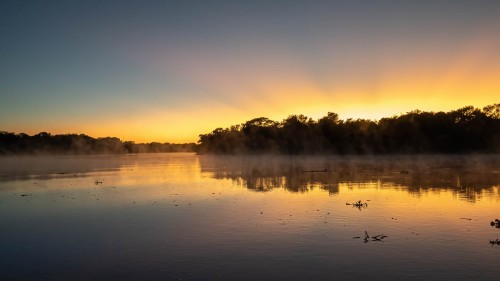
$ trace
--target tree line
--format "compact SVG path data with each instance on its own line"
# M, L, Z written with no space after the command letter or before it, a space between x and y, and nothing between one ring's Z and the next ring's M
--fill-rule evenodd
M331 112L317 120L301 115L291 115L279 123L264 117L255 118L244 123L226 128L218 128L207 134L201 134L196 148L198 153L205 154L262 154L266 153L285 154L376 154L445 153L500 153L500 103L487 106L481 109L469 106L447 112L427 112L416 110L400 115L381 119L377 121L364 119L354 119L340 120L338 114Z
M175 152L192 152L196 148L194 143L175 144L171 143L159 143L155 142L149 143L135 143L131 141L122 141L118 138L114 137L95 138L82 134L63 134L53 135L46 132L42 132L31 136L24 133L15 133L0 131L0 155L53 154L63 155L64 154L112 154L135 153Z

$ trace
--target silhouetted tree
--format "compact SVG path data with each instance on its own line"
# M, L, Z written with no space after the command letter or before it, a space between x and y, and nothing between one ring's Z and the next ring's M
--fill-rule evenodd
M337 114L330 112L325 116L315 121L303 115L291 115L279 123L264 117L255 118L240 125L233 126L228 129L218 128L210 133L200 135L198 146L198 153L223 153L227 154L246 153L316 154L320 153L337 154L354 154L423 153L500 153L500 104L486 106L482 110L469 106L448 112L424 112L417 110L398 116L383 118L378 121L359 119L340 120Z
M123 142L119 139L114 137L95 138L82 134L70 134L52 135L46 132L42 132L32 136L22 133L18 134L0 131L0 155L42 154L110 154L133 153L168 152L194 152L196 144L192 143L179 144L163 143L135 144L129 141Z

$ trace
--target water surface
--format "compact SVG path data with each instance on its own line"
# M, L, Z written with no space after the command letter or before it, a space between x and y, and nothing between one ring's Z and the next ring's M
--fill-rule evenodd
M500 245L492 245L488 242L500 237L500 229L490 225L490 221L500 217L500 156L397 156L377 157L203 156L180 154L142 154L136 155L0 158L0 275L7 280L303 280L322 280L340 278L350 280L499 280ZM377 241L371 237L378 235L388 236ZM364 204L358 207L346 204L360 202ZM365 239L365 230L370 238Z

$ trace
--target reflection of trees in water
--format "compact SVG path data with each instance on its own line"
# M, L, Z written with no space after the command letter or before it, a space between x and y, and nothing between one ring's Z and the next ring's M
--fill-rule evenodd
M210 173L215 179L231 179L237 184L256 191L269 191L276 188L281 188L294 192L304 192L316 188L321 188L327 190L331 193L338 193L339 184L345 184L349 188L357 189L368 188L401 188L417 196L436 189L450 189L459 197L467 200L474 201L485 195L492 196L497 196L500 179L500 156L377 156L373 157L367 156L344 157L332 156L325 157L315 156L304 157L292 156L214 156L204 155L199 157L202 172Z
M489 197L500 198L500 186L497 179L496 183L487 184L483 183L476 186L463 187L447 186L441 185L433 187L408 187L409 192L416 196L420 196L424 194L436 191L436 189L446 189L451 191L455 197L466 200L470 202L475 202L480 199L484 197Z
M232 176L226 177L235 181L239 185L243 186L251 190L260 191L269 191L276 188L283 188L290 191L303 193L316 188L321 188L327 190L331 193L338 193L338 184L328 182L336 182L327 178L331 175L324 173L320 174L318 173L312 174L301 172L297 172L295 173L286 173L281 176L274 176L270 175L260 176L254 174L249 176L243 173L236 177ZM256 174L261 173L258 169Z
M89 172L98 171L119 171L124 162L124 159L130 163L134 163L135 157L127 157L106 155L108 156L58 156L12 157L4 157L0 158L0 182L15 180L21 181L24 180L45 180L69 178L83 177L87 177Z
M322 188L334 193L338 193L338 174L329 172L317 172L319 171L310 172L314 169L305 169L305 167L311 167L311 165L303 165L298 160L307 162L307 158L302 158L283 156L267 157L251 156L247 157L231 156L200 156L201 171L210 173L216 179L232 179L236 184L255 191L269 191L276 188L282 188L294 192L304 192L316 188Z

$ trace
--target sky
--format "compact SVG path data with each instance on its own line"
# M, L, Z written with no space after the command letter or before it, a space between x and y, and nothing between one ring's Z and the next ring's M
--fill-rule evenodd
M216 128L239 124L257 117L267 117L279 122L292 114L302 114L317 119L331 112L338 113L341 119L354 118L378 119L418 109L426 111L447 111L470 105L481 108L500 101L500 1L469 0L391 1L274 1L222 1L214 0L146 1L111 0L21 1L1 0L0 8L0 131L33 134L44 131L54 134L80 133L95 137L111 136L138 142L197 142L199 134L209 133Z

